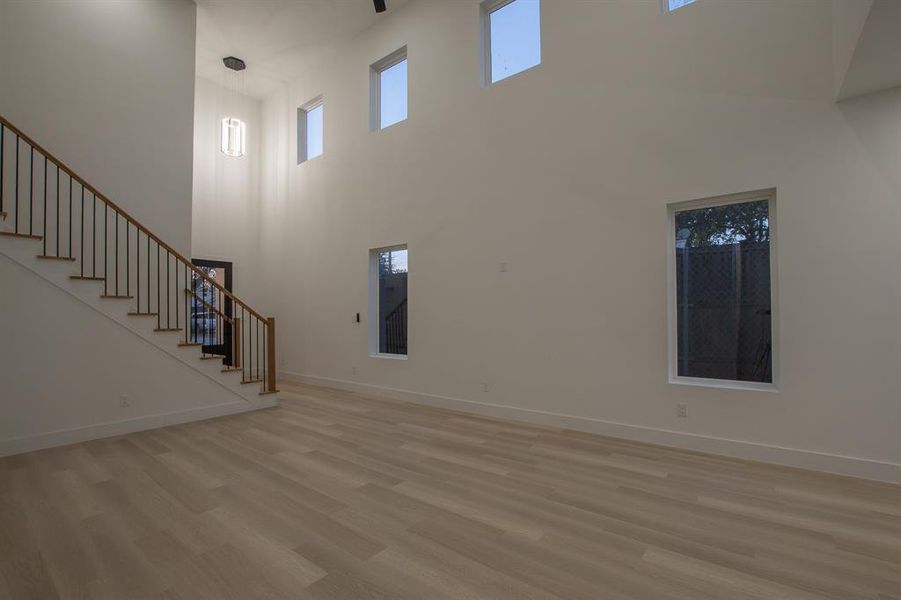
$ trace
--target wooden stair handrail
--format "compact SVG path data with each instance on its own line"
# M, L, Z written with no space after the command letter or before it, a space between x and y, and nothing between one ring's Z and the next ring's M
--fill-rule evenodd
M75 180L98 199L117 212L137 229L142 232L149 238L202 278L211 284L226 296L242 307L251 314L263 321L267 321L267 317L262 315L195 266L191 261L178 252L111 200L87 182L53 154L14 125L0 114L0 122L4 127L8 128L51 161L59 168Z
M221 318L230 323L232 323L233 319L211 304L209 303L196 293L189 289L185 289L184 292L188 297L197 301L207 310L216 313Z
M0 144L0 218L5 220L14 214L14 231L0 230L0 235L43 240L43 251L38 258L80 262L80 272L71 278L103 282L103 298L138 300L131 314L157 316L156 332L185 331L184 340L178 346L201 346L204 359L216 348L205 349L205 345L220 346L228 342L228 330L221 334L219 325L204 326L199 341L189 325L189 299L197 302L218 319L217 323L230 323L231 330L233 370L240 364L243 382L263 382L263 394L276 393L275 323L273 318L264 316L232 293L76 173L62 161L0 114L0 142L6 132L15 137L15 177L14 212L7 213L4 204L4 173L8 160L5 143ZM40 215L43 237L34 230L35 199L34 168L36 155L43 158L43 211ZM56 182L55 245L48 249L48 212L54 205L48 202L48 163L54 167ZM25 198L27 209L27 229L21 216L19 176L20 148L24 143L29 174ZM68 183L68 215L67 253L61 246L60 236L64 210L60 203L60 192L63 183ZM192 291L197 280L203 281L220 301L225 298L222 310ZM78 202L73 196L73 183L77 183L81 192L80 223L75 229L79 236L78 257L74 256L73 231ZM146 239L146 290L143 311L141 304L141 233ZM120 293L121 223L125 224L124 267L124 290ZM184 277L184 328L179 327L180 300L178 291L180 274ZM151 243L156 245L156 306L153 312L152 258ZM86 247L85 194L91 203L90 244ZM131 251L131 227L135 229L134 256ZM98 205L101 209L102 226L98 233ZM172 303L173 283L171 268L174 264L175 297ZM171 310L175 309L175 328L171 323ZM114 217L113 228L109 227L109 212ZM134 280L136 296L129 293ZM132 256L134 257L134 279L131 274ZM161 252L165 252L165 270L163 266ZM162 319L164 297L166 319ZM98 235L101 255L98 262ZM98 277L98 268L102 268L103 277ZM211 332L214 336L211 343L207 339Z

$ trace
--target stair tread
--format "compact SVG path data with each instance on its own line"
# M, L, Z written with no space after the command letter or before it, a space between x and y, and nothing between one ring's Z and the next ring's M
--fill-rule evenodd
M180 347L193 347L200 346L203 344L197 343L190 343L182 342L177 345Z
M158 316L158 313L138 312L129 312L128 315L131 316L149 316L154 317Z
M243 380L239 383L243 384L260 383L264 381L261 377L260 379L251 379Z
M44 255L37 255L37 258L41 259L56 260L69 261L74 262L76 259L73 257L60 256Z
M119 295L111 295L105 294L100 296L101 298L114 299L132 299L135 297L128 295L129 296Z
M83 276L79 275L71 275L70 279L78 280L95 281L103 281L106 279L102 277Z
M31 234L19 233L7 231L0 231L0 236L15 237L30 239L41 240L44 238L38 235Z
M177 332L182 331L182 328L155 328L154 331L157 332Z
M229 368L225 368L221 369L221 372L225 373L232 372L241 372L243 369L239 367L227 367Z

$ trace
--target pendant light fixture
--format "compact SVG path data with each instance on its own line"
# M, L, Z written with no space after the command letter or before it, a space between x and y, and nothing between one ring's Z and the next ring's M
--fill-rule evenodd
M221 152L227 156L234 157L243 157L246 153L246 123L238 117L227 116L222 119L221 126ZM226 108L234 109L236 103L233 98L241 94L242 99L244 94L244 72L246 65L243 60L232 56L222 59L225 67ZM227 106L232 99L232 107Z

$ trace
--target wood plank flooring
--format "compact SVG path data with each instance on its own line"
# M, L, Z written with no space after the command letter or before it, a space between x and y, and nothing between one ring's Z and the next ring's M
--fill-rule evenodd
M383 600L500 599L518 600L733 599L901 599L901 487L686 452L579 433L493 420L320 388L284 385L278 408L0 459L0 599L206 600L299 599Z

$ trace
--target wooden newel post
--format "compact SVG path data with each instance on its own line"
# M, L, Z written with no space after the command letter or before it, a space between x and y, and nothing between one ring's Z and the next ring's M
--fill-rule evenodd
M267 392L277 392L276 379L276 367L275 322L274 317L268 317L267 323Z

